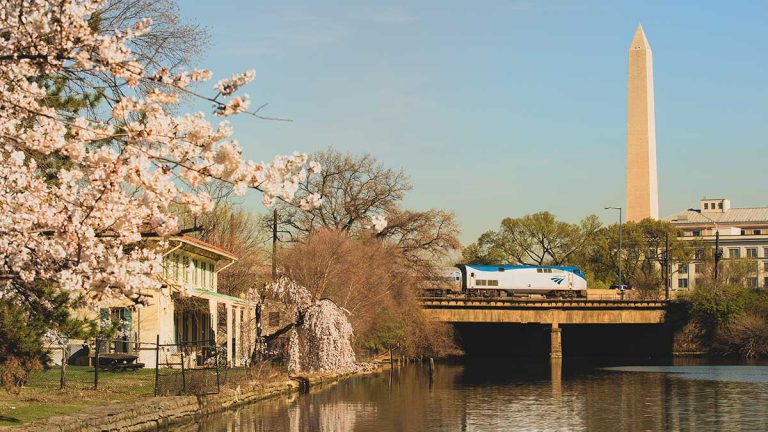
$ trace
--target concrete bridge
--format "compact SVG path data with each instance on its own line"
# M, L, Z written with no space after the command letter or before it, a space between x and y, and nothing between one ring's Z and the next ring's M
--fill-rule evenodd
M554 358L562 357L562 340L561 325L574 326L630 325L634 324L659 325L664 324L668 302L656 300L591 300L587 299L567 300L523 300L502 298L498 299L454 298L422 298L420 302L429 319L454 324L475 323L541 324L550 327L550 355Z

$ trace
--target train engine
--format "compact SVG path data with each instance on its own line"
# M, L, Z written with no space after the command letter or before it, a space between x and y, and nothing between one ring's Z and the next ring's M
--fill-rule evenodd
M499 297L527 296L538 295L550 298L565 298L586 297L587 282L584 273L579 267L565 266L487 265L459 264L455 266L461 273L461 291L468 296Z

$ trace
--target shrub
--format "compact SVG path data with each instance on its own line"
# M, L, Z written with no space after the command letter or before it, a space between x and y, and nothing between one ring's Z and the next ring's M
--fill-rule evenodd
M734 318L718 330L713 346L714 350L726 355L737 355L743 357L750 358L768 355L768 323L764 316L751 313L745 313Z
M692 316L700 321L707 326L713 328L718 327L727 323L733 318L744 312L746 307L754 297L750 289L738 285L698 284L691 296L692 312Z

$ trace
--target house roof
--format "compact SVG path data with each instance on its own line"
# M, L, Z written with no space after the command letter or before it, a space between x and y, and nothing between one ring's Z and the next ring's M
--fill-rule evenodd
M706 216L702 215L700 210L687 210L665 217L664 220L675 224L712 224L713 221L718 224L739 223L768 223L768 207L763 207L759 208L732 208L724 212L712 212L706 213Z
M189 243L207 250L212 251L223 256L223 257L234 260L237 260L237 257L227 250L220 247L185 234L185 235L178 236L172 237L172 240L178 240Z
M254 306L258 304L257 302L249 301L245 299L213 291L203 289L199 288L195 288L195 293L229 300L234 303L244 304Z

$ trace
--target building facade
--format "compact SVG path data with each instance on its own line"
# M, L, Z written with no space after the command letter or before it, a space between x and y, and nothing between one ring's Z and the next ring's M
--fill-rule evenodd
M100 346L100 350L130 353L138 356L138 361L148 367L155 367L156 341L160 341L160 365L179 364L183 360L190 367L203 364L216 354L214 347L226 347L226 357L229 364L237 366L244 364L250 356L254 347L256 337L257 303L244 298L234 297L218 292L218 274L238 259L224 249L188 236L178 236L168 239L169 248L164 254L162 274L156 275L162 282L162 289L142 293L146 304L136 305L128 301L106 302L99 305L98 314L102 324L117 323L118 337L107 345Z
M701 246L691 246L695 248L714 248L716 236L719 232L719 245L722 252L721 266L731 261L738 260L747 264L747 285L754 287L768 287L768 207L758 208L733 208L729 199L705 199L700 200L699 209L689 209L664 218L682 230L683 236L679 239ZM672 287L678 289L688 289L694 287L697 281L705 277L704 264L699 258L703 257L703 251L696 249L693 262L689 264L676 264L672 276Z

